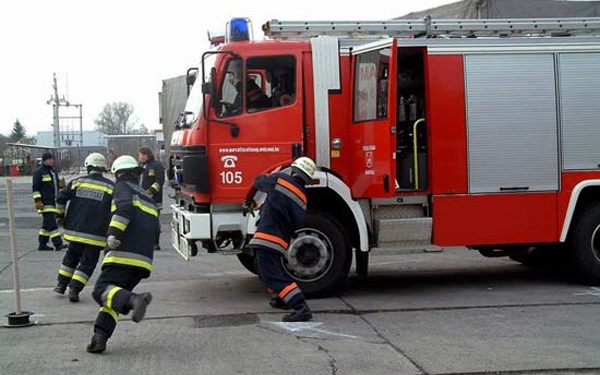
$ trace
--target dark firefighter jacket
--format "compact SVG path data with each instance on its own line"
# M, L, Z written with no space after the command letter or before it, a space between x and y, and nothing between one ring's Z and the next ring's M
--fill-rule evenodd
M118 181L115 186L111 210L112 214L107 234L114 236L122 242L117 249L107 249L102 265L116 265L140 268L147 271L145 278L150 275L153 267L153 248L158 229L158 209L152 198L147 195L141 187L130 181Z
M143 190L152 190L152 197L159 208L162 208L162 189L164 184L165 178L165 173L164 168L161 163L152 156L144 165L144 170L141 179L140 184Z
M33 197L34 201L37 202L41 200L45 207L39 213L57 213L55 202L58 192L58 182L59 178L57 173L49 166L41 165L33 174L33 185L32 183Z
M252 198L257 190L267 193L267 197L260 209L260 218L256 232L249 243L248 247L263 247L283 253L287 250L292 235L304 219L307 205L304 181L298 177L291 176L284 173L275 173L268 175L257 176L252 189L247 198Z
M106 235L110 219L111 202L113 197L114 183L110 180L102 176L101 172L93 172L88 175L70 181L65 188L60 191L57 201L57 210L59 214L65 213L65 206L69 203L64 222L64 236L66 240L101 247L106 247Z

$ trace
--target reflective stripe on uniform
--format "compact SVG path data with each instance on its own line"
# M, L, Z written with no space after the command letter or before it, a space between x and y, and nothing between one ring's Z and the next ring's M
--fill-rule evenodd
M287 249L278 244L265 240L254 238L252 238L249 242L250 245L256 245L264 247L284 253Z
M43 176L42 177L42 182L50 182L52 181L52 177L49 175L45 175Z
M149 271L152 271L153 267L151 259L147 257L142 255L129 252L117 251L109 251L105 256L102 264L118 264L138 267L146 269Z
M287 196L304 209L306 209L307 201L306 195L298 188L291 183L287 181L282 178L278 178L276 187L275 185L275 190L279 191Z
M60 236L61 234L60 230L57 229L52 231L49 234L50 238L55 238Z
M253 237L253 239L262 240L264 240L277 245L285 251L288 248L289 244L283 239L274 235L262 232L256 232Z
M87 283L89 279L89 276L82 272L78 270L73 274L72 279L77 281L84 285L84 287Z
M61 265L58 272L59 274L68 278L72 278L73 276L74 269L72 268L61 264Z
M130 220L126 218L119 215L113 215L111 220L109 226L116 228L122 231L125 231L128 225Z
M72 190L74 190L79 187L84 188L105 192L109 194L113 194L113 187L108 184L91 180L79 180L81 181L77 181L72 184Z
M41 193L37 191L36 191L34 192L33 193L33 198L34 200L39 199L43 198L42 197Z
M58 211L54 205L44 205L44 207L42 210L38 210L38 213L58 213Z
M39 231L39 235L42 236L48 236L50 235L50 231L49 233L48 231L44 229L40 229Z
M57 213L64 214L65 212L65 205L59 204L57 204L56 207Z
M64 230L64 237L67 241L72 242L76 242L95 246L102 247L106 246L106 236L100 236L79 232L68 230Z
M115 323L119 321L118 314L116 311L111 308L106 307L102 306L104 307L100 307L99 311L108 314L114 319Z
M109 308L112 308L112 301L114 296L118 291L122 289L123 288L113 285L111 285L109 289L108 287L105 292L102 294L101 299L104 303L104 307L105 306Z
M158 217L158 212L155 205L149 205L141 200L140 199L136 199L137 195L135 195L133 200L132 202L133 206L138 208L142 211L151 215Z
M161 191L160 190L160 186L159 184L155 182L155 183L152 184L151 187L152 188L157 192Z
M111 205L111 213L116 211L117 207L115 203L114 205L114 201Z
M301 292L296 283L295 282L291 284L290 284L280 291L279 296L283 301L287 303L295 296L301 293Z

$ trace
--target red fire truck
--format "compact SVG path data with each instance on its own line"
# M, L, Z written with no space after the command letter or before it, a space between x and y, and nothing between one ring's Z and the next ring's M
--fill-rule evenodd
M200 68L188 70L189 99L172 138L170 167L179 192L173 205L172 244L187 260L202 248L209 252L236 254L244 266L253 272L253 255L243 248L254 231L256 218L242 215L241 205L256 176L281 166L285 171L293 159L304 154L314 159L319 168L308 190L308 216L290 245L284 266L308 294L336 290L346 279L354 259L357 273L366 276L370 252L395 252L427 246L465 246L487 256L509 256L523 263L556 256L573 268L584 283L600 283L600 38L593 35L600 30L600 19L433 20L429 19L355 22L268 21L263 27L265 40L252 40L249 19L231 19L223 42L204 54Z

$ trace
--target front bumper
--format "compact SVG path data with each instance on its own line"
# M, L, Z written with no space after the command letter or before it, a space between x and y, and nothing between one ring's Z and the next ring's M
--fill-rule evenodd
M254 233L255 225L255 219L250 215L244 217L239 209L232 210L230 206L226 207L212 206L211 213L193 213L181 206L174 204L170 206L172 210L171 233L171 239L173 248L187 261L198 252L196 242L201 241L204 247L216 248L215 239L226 237L234 233L244 236L250 233Z

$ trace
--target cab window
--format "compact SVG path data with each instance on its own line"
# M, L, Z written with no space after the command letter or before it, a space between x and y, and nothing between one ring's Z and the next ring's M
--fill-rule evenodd
M220 100L221 106L220 117L234 116L244 112L250 113L274 109L285 106L292 105L296 99L296 59L292 56L263 56L250 58L244 61L240 59L230 59L226 65L226 73L223 78Z

